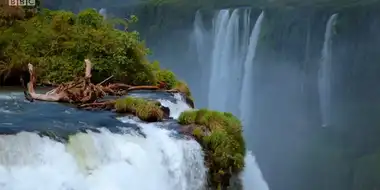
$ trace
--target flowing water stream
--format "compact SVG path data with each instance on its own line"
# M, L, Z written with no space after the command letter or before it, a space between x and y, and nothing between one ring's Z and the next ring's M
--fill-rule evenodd
M22 93L1 93L0 98L1 109L0 122L0 131L4 134L0 136L0 190L7 190L127 190L155 190L159 189L172 190L198 190L203 188L205 182L206 172L201 148L197 142L177 137L175 127L170 123L143 123L132 117L123 117L105 112L90 112L78 110L58 103L30 102L24 101ZM160 100L165 105L169 107L173 118L178 117L181 112L189 108L180 95L170 96L166 94L160 94L137 92L131 95ZM59 137L68 136L68 138L49 138L45 134L54 134ZM140 131L136 132L138 127Z

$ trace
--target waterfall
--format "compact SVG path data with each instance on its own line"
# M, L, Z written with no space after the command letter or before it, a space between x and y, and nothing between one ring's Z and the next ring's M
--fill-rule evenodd
M264 17L264 13L260 14L252 30L251 15L250 9L235 9L233 10L220 10L215 16L213 20L212 47L210 53L205 53L205 51L198 49L202 54L197 55L203 58L198 60L201 61L202 68L209 71L208 108L220 111L231 112L243 119L243 126L250 127L250 123L248 119L252 114L252 105L249 103L252 97L252 93L253 67L253 63L262 23ZM246 164L242 177L244 189L247 190L253 189L258 190L269 190L268 186L264 179L253 155L249 150L245 158ZM207 34L205 30L203 34L199 34L200 29L199 24L194 24L194 33L198 32L196 42L198 48L203 47ZM202 57L210 54L209 62L204 62L207 58ZM200 12L196 16L195 22L199 22Z
M200 63L204 63L206 60L207 62L207 55L206 53L207 49L207 45L206 41L208 36L207 37L207 32L204 27L204 24L202 20L202 16L200 12L201 11L197 11L195 16L194 25L193 24L194 28L191 38L192 36L192 40L190 40L195 42L196 49L196 53L200 56L197 56L198 62Z
M252 104L251 102L253 98L252 96L253 92L252 86L253 77L254 63L253 63L256 51L256 49L261 29L261 24L264 17L264 12L262 12L256 22L253 30L252 31L249 42L248 50L244 63L244 73L243 82L241 93L240 105L241 113L241 119L243 123L244 126L250 126L253 124L249 121L252 115Z
M251 151L248 151L245 160L246 165L242 176L243 186L244 190L269 190L268 184L266 182L263 178L262 174L256 161Z
M239 10L235 9L231 14L230 10L220 10L213 22L213 44L211 61L208 96L208 107L215 110L224 111L236 112L234 108L229 105L232 105L231 99L238 99L238 97L231 97L233 91L238 89L240 85L240 81L236 78L241 76L241 72L238 60L239 60ZM234 76L230 74L234 72Z
M204 188L207 170L204 165L204 157L202 149L196 141L173 137L173 132L162 127L166 123L144 123L135 118L123 117L118 119L125 123L134 123L141 127L145 137L132 132L114 133L104 127L98 132L77 133L70 136L67 143L59 142L47 137L42 137L32 132L23 132L13 135L0 135L0 189L5 190L113 190L155 190L159 189L168 190L200 190ZM158 100L170 108L171 116L178 117L179 113L189 108L179 95L173 97L178 101L170 103L166 100ZM38 103L37 107L42 105Z
M253 98L253 91L252 87L254 65L254 60L257 46L261 29L261 25L264 17L264 12L262 12L258 18L255 24L251 34L248 46L248 51L245 58L243 67L244 73L242 84L240 103L240 117L244 127L252 127L252 122L250 122L250 118L252 118L252 106L251 102ZM245 159L246 163L246 167L243 174L243 185L246 190L250 187L250 189L269 190L269 188L263 177L259 168L252 153L248 152ZM249 178L255 179L250 181Z
M211 60L209 56L210 52L210 32L205 29L204 24L202 18L201 12L197 10L195 17L194 23L193 26L194 28L191 34L190 39L191 45L190 45L193 51L194 52L189 52L190 55L197 55L196 58L197 63L198 61L199 67L203 69L199 71L201 76L199 86L200 84L200 90L201 97L207 96L208 83L202 81L208 81L209 79L208 74L210 69L207 63ZM206 105L207 101L208 100L199 99L201 100L197 100L197 105Z
M329 19L326 25L324 41L322 52L322 58L320 63L318 83L319 91L320 103L320 107L322 119L322 126L325 127L329 126L331 123L331 87L332 67L331 63L332 54L331 52L332 46L333 26L336 24L337 14L333 14Z

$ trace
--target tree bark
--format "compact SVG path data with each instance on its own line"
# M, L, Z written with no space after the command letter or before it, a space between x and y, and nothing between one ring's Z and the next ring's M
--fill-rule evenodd
M83 105L82 107L86 108L90 107L95 108L109 109L113 103L107 102L96 102L100 99L106 95L117 96L122 96L128 94L128 92L136 90L161 90L170 93L180 92L177 90L167 90L166 85L148 86L133 86L125 84L119 83L109 84L105 86L99 84L95 85L90 82L91 74L92 64L89 59L85 59L85 76L81 78L78 78L73 81L61 84L57 87L43 94L35 92L36 75L32 64L28 64L28 70L30 74L30 80L27 85L27 89L29 96L25 91L25 97L30 101L36 100L54 102L66 102ZM191 100L190 106L194 106Z
M68 95L62 87L60 86L44 94L36 93L35 90L36 77L33 65L29 63L28 65L28 69L30 74L30 80L27 86L28 91L31 97L36 100L47 101L53 102L64 101L69 101ZM85 59L85 80L89 80L91 77L92 62L88 59ZM72 85L69 85L68 88L73 87Z
M35 88L36 78L34 69L33 65L29 63L28 65L28 69L30 74L30 80L27 85L28 92L33 99L38 100L55 102L59 101L63 98L62 94L52 93L40 94L35 92Z

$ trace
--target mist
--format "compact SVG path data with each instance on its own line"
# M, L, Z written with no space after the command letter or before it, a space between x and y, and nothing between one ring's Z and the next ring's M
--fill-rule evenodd
M371 86L380 79L375 73L379 72L376 62L380 60L378 56L371 53L380 46L379 35L374 33L380 27L372 8L362 9L353 8L342 11L325 9L313 10L267 11L265 17L255 59L254 76L251 83L253 89L252 98L252 125L244 128L248 149L253 150L263 174L271 189L283 190L288 189L361 189L357 186L369 180L352 181L356 169L353 163L364 155L374 153L377 142L372 136L377 130L374 126L380 121L374 117L379 110L375 105L369 106L370 102L377 102L380 96L378 88ZM194 49L193 27L185 27L171 32L156 44L152 41L150 46L154 53L150 58L160 60L164 66L175 71L178 75L189 83L194 95L197 107L207 107L209 89L210 65L200 64L198 53ZM323 109L318 81L321 65L326 31L329 18L335 13L339 13L336 23L332 26L329 86L329 100L328 113L330 125L325 126L323 120ZM205 33L204 44L209 44L212 33L212 19L206 17L203 21ZM251 21L257 19L261 9L252 9ZM228 75L230 79L240 80L242 76L231 71ZM211 55L213 46L208 45L202 53ZM239 99L229 99L231 104L239 104Z

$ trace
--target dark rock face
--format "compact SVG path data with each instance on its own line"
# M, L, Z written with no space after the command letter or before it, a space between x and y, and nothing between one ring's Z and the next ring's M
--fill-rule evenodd
M179 132L180 133L187 136L194 138L195 138L193 134L194 129L198 126L195 125L182 125L181 127L180 125Z
M185 95L185 100L188 105L192 108L195 108L195 106L194 102L190 97L186 96Z
M169 118L170 114L170 109L168 107L162 106L160 107L161 109L164 113L164 118Z

